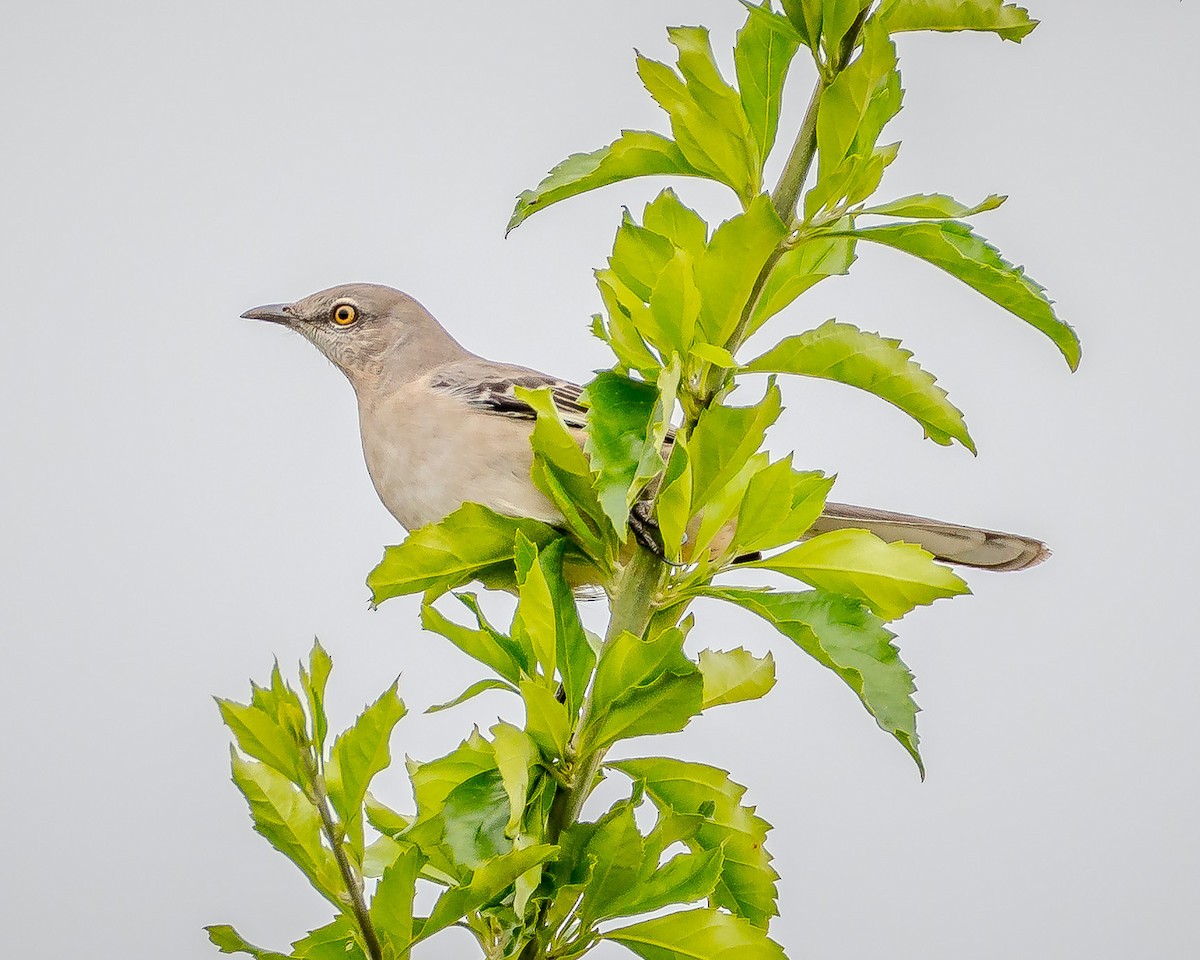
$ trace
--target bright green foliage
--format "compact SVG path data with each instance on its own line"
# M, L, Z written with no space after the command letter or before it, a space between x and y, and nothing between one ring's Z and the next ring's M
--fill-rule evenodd
M973 232L968 224L956 221L902 223L886 226L854 229L843 234L886 245L911 254L943 269L1048 336L1061 351L1072 369L1077 368L1080 358L1079 338L1072 327L1058 318L1044 288L1006 260L985 240Z
M515 391L529 418L533 482L563 518L553 525L468 504L389 549L368 579L374 602L421 593L421 623L485 667L489 674L426 712L439 712L495 689L517 696L491 700L508 713L437 759L407 762L415 808L394 809L370 794L371 780L390 763L392 730L406 712L394 684L333 740L324 702L332 661L318 643L293 690L277 667L246 703L217 701L234 740L233 772L257 831L293 862L336 913L281 954L252 945L228 925L207 928L218 950L271 960L410 960L412 948L453 925L470 931L488 960L576 960L607 939L648 960L780 960L784 952L766 933L777 911L777 876L764 844L770 826L742 801L747 790L715 766L664 757L604 762L622 740L681 731L702 711L764 697L775 686L775 652L759 657L744 649L687 651L696 598L718 598L755 614L851 687L875 721L921 765L913 681L886 624L922 605L968 592L964 581L917 545L885 542L864 529L817 532L834 479L765 449L766 435L783 410L782 373L833 380L871 393L909 415L935 443L975 448L962 414L900 341L834 320L805 330L792 303L824 279L849 273L862 241L893 247L940 267L1048 336L1074 368L1080 343L1041 288L973 231L968 220L1003 203L995 194L972 206L939 192L880 201L877 192L901 145L880 141L904 100L895 35L914 30L983 30L1019 42L1036 24L1022 7L993 0L744 0L747 18L732 49L736 87L721 74L705 27L674 27L675 67L637 56L637 73L670 124L672 136L629 130L601 151L571 156L517 201L508 229L557 201L634 177L663 174L712 180L734 190L741 210L714 227L670 187L619 224L607 262L595 275L601 306L591 330L612 349L613 368L599 373L564 414L550 389ZM507 593L513 614L504 629L489 623L473 593L454 592L470 616L460 624L434 602L474 581ZM795 141L778 127L788 77L799 70L816 84ZM631 793L591 820L584 805L598 781L616 771L632 780ZM603 638L584 629L575 596L588 590L606 593L611 617ZM742 582L766 569L811 585L800 593L721 584L733 572ZM791 144L778 184L768 192L762 170L780 138ZM750 373L769 376L760 400L729 402Z
M924 768L917 748L916 717L918 709L912 698L915 686L912 676L893 643L894 635L858 600L818 590L799 593L766 593L750 590L727 588L708 590L707 594L736 604L762 617L820 663L837 673L855 692L882 729L892 734L911 755L924 775Z
M996 33L1001 39L1019 42L1036 28L1038 21L1030 18L1026 8L1000 0L891 0L882 4L882 20L891 33L914 30L953 31L973 30Z
M789 373L837 381L873 393L913 417L924 429L926 437L946 446L956 439L974 453L975 447L960 411L949 402L946 392L936 385L936 379L912 360L912 353L902 348L899 341L864 332L853 326L831 320L818 328L783 340L765 354L753 360L742 369L746 372Z

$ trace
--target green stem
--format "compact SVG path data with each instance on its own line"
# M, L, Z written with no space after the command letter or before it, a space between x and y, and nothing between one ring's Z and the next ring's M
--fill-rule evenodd
M829 84L823 74L818 80L810 100L806 113L790 154L772 196L773 205L782 222L790 228L794 225L796 210L800 194L816 154L817 142L816 134L820 101Z
M313 794L325 836L331 847L350 899L352 912L363 937L370 960L382 960L383 955L381 946L364 899L362 881L347 857L343 843L329 810L328 796L323 776L318 774L313 777Z

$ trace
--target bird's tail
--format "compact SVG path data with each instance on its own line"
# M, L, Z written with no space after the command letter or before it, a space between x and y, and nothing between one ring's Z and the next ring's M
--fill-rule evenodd
M927 518L838 503L827 503L824 512L811 529L817 533L848 528L866 529L887 542L901 541L918 544L939 559L951 563L995 571L1016 571L1035 566L1049 557L1051 552L1043 542L1025 536L955 524Z

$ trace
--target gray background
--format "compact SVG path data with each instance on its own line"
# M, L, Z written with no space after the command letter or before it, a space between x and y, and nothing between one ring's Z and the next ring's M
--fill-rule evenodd
M623 126L666 129L632 72L632 46L666 60L665 23L706 22L724 50L741 15L732 0L583 3L7 3L0 73L3 346L0 350L3 533L0 955L209 958L201 924L227 921L274 947L327 920L326 907L254 833L227 773L226 737L209 695L243 695L276 655L290 668L318 634L336 658L332 709L345 722L397 674L414 711L454 695L481 670L415 625L416 601L397 600L369 613L362 578L400 531L375 499L360 460L351 390L309 346L278 329L237 320L242 309L348 280L384 281L412 291L476 351L581 378L609 361L584 325L599 303L589 273L606 255L621 203L638 210L663 182L627 183L552 209L503 240L513 197L569 152L597 147ZM796 957L970 958L1184 956L1197 937L1197 755L1192 728L1200 663L1187 597L1195 594L1195 323L1196 5L1041 0L1042 28L1021 47L979 36L900 38L908 105L892 129L906 142L884 194L943 189L970 201L996 190L1014 198L980 226L1015 261L1028 263L1084 337L1084 367L1073 377L1045 339L940 273L886 252L865 250L852 278L826 284L775 324L781 335L833 316L904 339L966 412L982 455L938 448L890 406L837 386L790 382L772 449L839 474L839 498L1038 534L1055 548L1053 561L1026 575L971 576L974 597L916 612L900 625L903 654L918 676L927 783L841 684L748 616L701 608L700 642L777 650L780 686L765 702L716 712L661 748L728 767L773 824L783 917L771 929ZM513 705L492 693L449 714L405 720L393 748L427 760ZM722 190L683 182L682 197L717 220L735 212ZM784 130L795 129L809 82L801 65L785 106ZM453 932L418 955L472 956L467 938ZM380 787L400 806L408 804L398 769Z

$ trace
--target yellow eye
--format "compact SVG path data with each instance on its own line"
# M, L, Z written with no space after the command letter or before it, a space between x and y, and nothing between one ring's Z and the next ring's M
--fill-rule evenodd
M332 315L332 319L334 323L340 326L347 326L352 324L358 319L358 313L355 307L349 304L340 304L334 308Z

